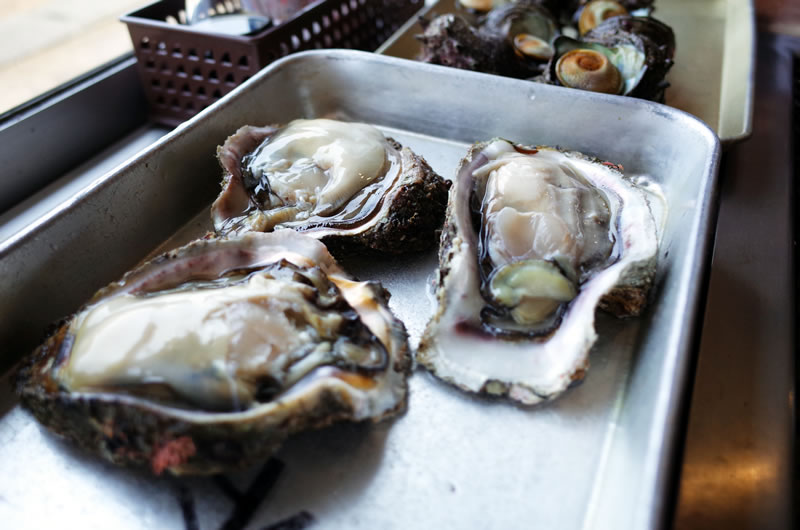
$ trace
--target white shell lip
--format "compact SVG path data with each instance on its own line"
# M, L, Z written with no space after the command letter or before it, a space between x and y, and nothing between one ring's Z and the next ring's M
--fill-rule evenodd
M480 331L480 312L485 303L479 293L480 280L476 252L477 237L472 227L469 210L473 171L481 165L482 149L491 143L474 145L458 170L451 194L440 254L440 276L437 292L438 310L426 328L416 359L437 377L466 391L500 396L524 405L533 405L558 396L574 382L582 378L589 367L589 353L597 338L594 324L595 308L620 289L633 289L643 297L653 280L658 244L656 225L645 193L625 178L615 165L592 159L580 153L537 146L538 151L557 157L577 170L606 196L615 218L618 258L609 266L595 273L581 287L577 297L570 303L557 330L545 339L505 339Z

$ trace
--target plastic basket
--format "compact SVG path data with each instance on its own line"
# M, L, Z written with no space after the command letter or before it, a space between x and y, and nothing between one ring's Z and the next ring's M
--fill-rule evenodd
M423 6L423 0L323 0L310 5L283 23L250 36L234 36L202 32L189 26L166 22L182 18L186 0L162 0L120 17L127 25L136 54L138 71L149 106L151 120L173 127L193 116L246 80L256 72L276 59L297 51L322 48L347 48L373 51Z

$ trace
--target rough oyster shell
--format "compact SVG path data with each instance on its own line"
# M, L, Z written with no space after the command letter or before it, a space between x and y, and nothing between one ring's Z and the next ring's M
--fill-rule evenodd
M287 229L272 234L253 233L225 240L200 240L163 255L126 274L120 281L101 290L84 308L57 329L26 361L16 376L22 402L44 426L119 465L149 465L157 473L211 473L240 467L271 454L289 434L342 421L378 420L405 409L409 361L406 329L387 309L387 293L378 284L355 282L338 266L321 242ZM107 312L100 324L114 331L111 304L129 304L134 316L120 320L120 325L132 329L138 325L134 312L153 314L153 305L142 311L137 304L163 304L169 310L157 314L174 320L178 328L184 314L192 314L186 305L166 304L176 296L234 296L231 290L247 289L243 296L207 312L202 326L164 342L163 349L148 358L147 340L163 332L172 333L173 320L163 326L148 320L148 331L131 337L145 345L124 351L122 346L128 338L123 332L111 338L121 346L94 350L89 322L98 312ZM220 321L219 315L232 312L234 328L244 311L282 312L295 326L290 332L306 341L297 349L256 349L274 346L268 336L263 343L252 342L260 326L251 326L246 331L224 329L221 336L230 337L222 357L203 358L220 342L212 338L203 345L182 350L168 351L172 344L195 340ZM274 295L250 290L253 284L272 285L272 291L292 302L283 306L273 304ZM232 361L233 353L271 352L253 369L246 364L255 357L239 357ZM126 353L124 370L108 358ZM189 298L191 307L199 306L196 298Z
M212 206L212 219L217 233L222 235L250 231L270 231L274 229L291 228L322 240L335 251L367 248L391 254L416 251L432 246L436 241L435 231L441 227L446 201L448 184L432 170L424 159L390 139L385 138L378 130L368 125L319 119L315 120L296 120L284 127L242 127L218 149L218 158L225 172L222 192ZM379 173L370 176L367 184L348 188L337 197L337 202L326 209L319 204L315 206L308 202L309 198L324 195L337 177L332 173L345 174L345 164L333 158L338 156L350 162L366 151L365 144L371 146L379 144L385 151L383 166ZM279 197L270 184L271 175L286 174L296 166L309 173L308 166L311 160L327 167L318 169L318 178L327 179L328 185L306 184L307 189L288 197ZM304 140L294 140L293 146L277 154L272 162L275 173L264 170L260 177L253 176L258 153L269 149L272 142L282 141L295 132L293 128L304 128L295 138L305 135L313 128L313 134L327 134L322 145L296 147ZM339 134L353 136L341 142L346 146L334 145ZM364 176L355 170L352 178L356 180ZM281 184L286 188L292 178ZM294 178L293 182L302 182L303 178ZM305 148L308 152L297 154Z
M474 145L458 170L451 192L439 255L440 264L437 294L438 310L426 328L416 359L438 377L464 390L501 396L528 405L556 397L574 381L582 378L588 367L588 354L597 337L594 328L595 309L598 305L619 316L636 315L643 307L654 275L657 246L656 225L645 194L625 179L617 166L575 153L544 147L531 148L512 144L503 139ZM574 176L577 187L591 187L607 201L611 250L608 256L578 267L579 274L568 274L559 254L536 258L571 279L577 287L577 296L560 305L557 313L539 329L515 323L505 330L487 320L486 309L492 305L483 273L486 241L485 213L487 206L481 190L487 188L486 180L500 160L500 153L544 159L545 171L560 171ZM547 239L549 234L534 233Z

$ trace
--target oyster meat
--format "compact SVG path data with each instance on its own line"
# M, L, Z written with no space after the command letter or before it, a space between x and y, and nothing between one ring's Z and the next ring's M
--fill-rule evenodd
M211 473L244 466L270 454L292 433L344 420L378 420L403 410L410 362L405 327L388 311L387 294L378 284L354 281L340 268L320 241L289 230L269 234L252 233L233 238L200 240L150 261L102 290L82 309L62 325L26 361L17 376L17 388L23 403L45 426L118 464L149 465L157 473Z
M389 253L398 253L421 250L435 244L435 231L441 227L447 198L447 183L419 156L383 135L378 129L366 124L324 119L291 121L285 128L243 126L218 149L218 157L225 172L222 192L212 206L212 219L218 235L252 231L267 232L278 229L289 228L322 240L331 248L366 248Z
M598 305L618 316L637 315L644 306L655 271L658 235L646 194L627 180L617 166L579 154L546 147L526 147L499 139L473 146L459 168L451 192L440 250L440 266L436 297L439 307L425 330L416 359L438 377L467 391L503 396L526 405L553 398L583 376L588 367L588 354L595 340L594 315Z

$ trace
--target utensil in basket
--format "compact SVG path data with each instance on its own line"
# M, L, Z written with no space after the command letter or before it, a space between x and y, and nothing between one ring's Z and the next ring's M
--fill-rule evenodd
M273 21L270 17L259 14L257 2L244 1L240 2L217 2L213 0L186 0L185 14L186 24L211 33L217 33L231 35L248 35L259 31L271 25Z

